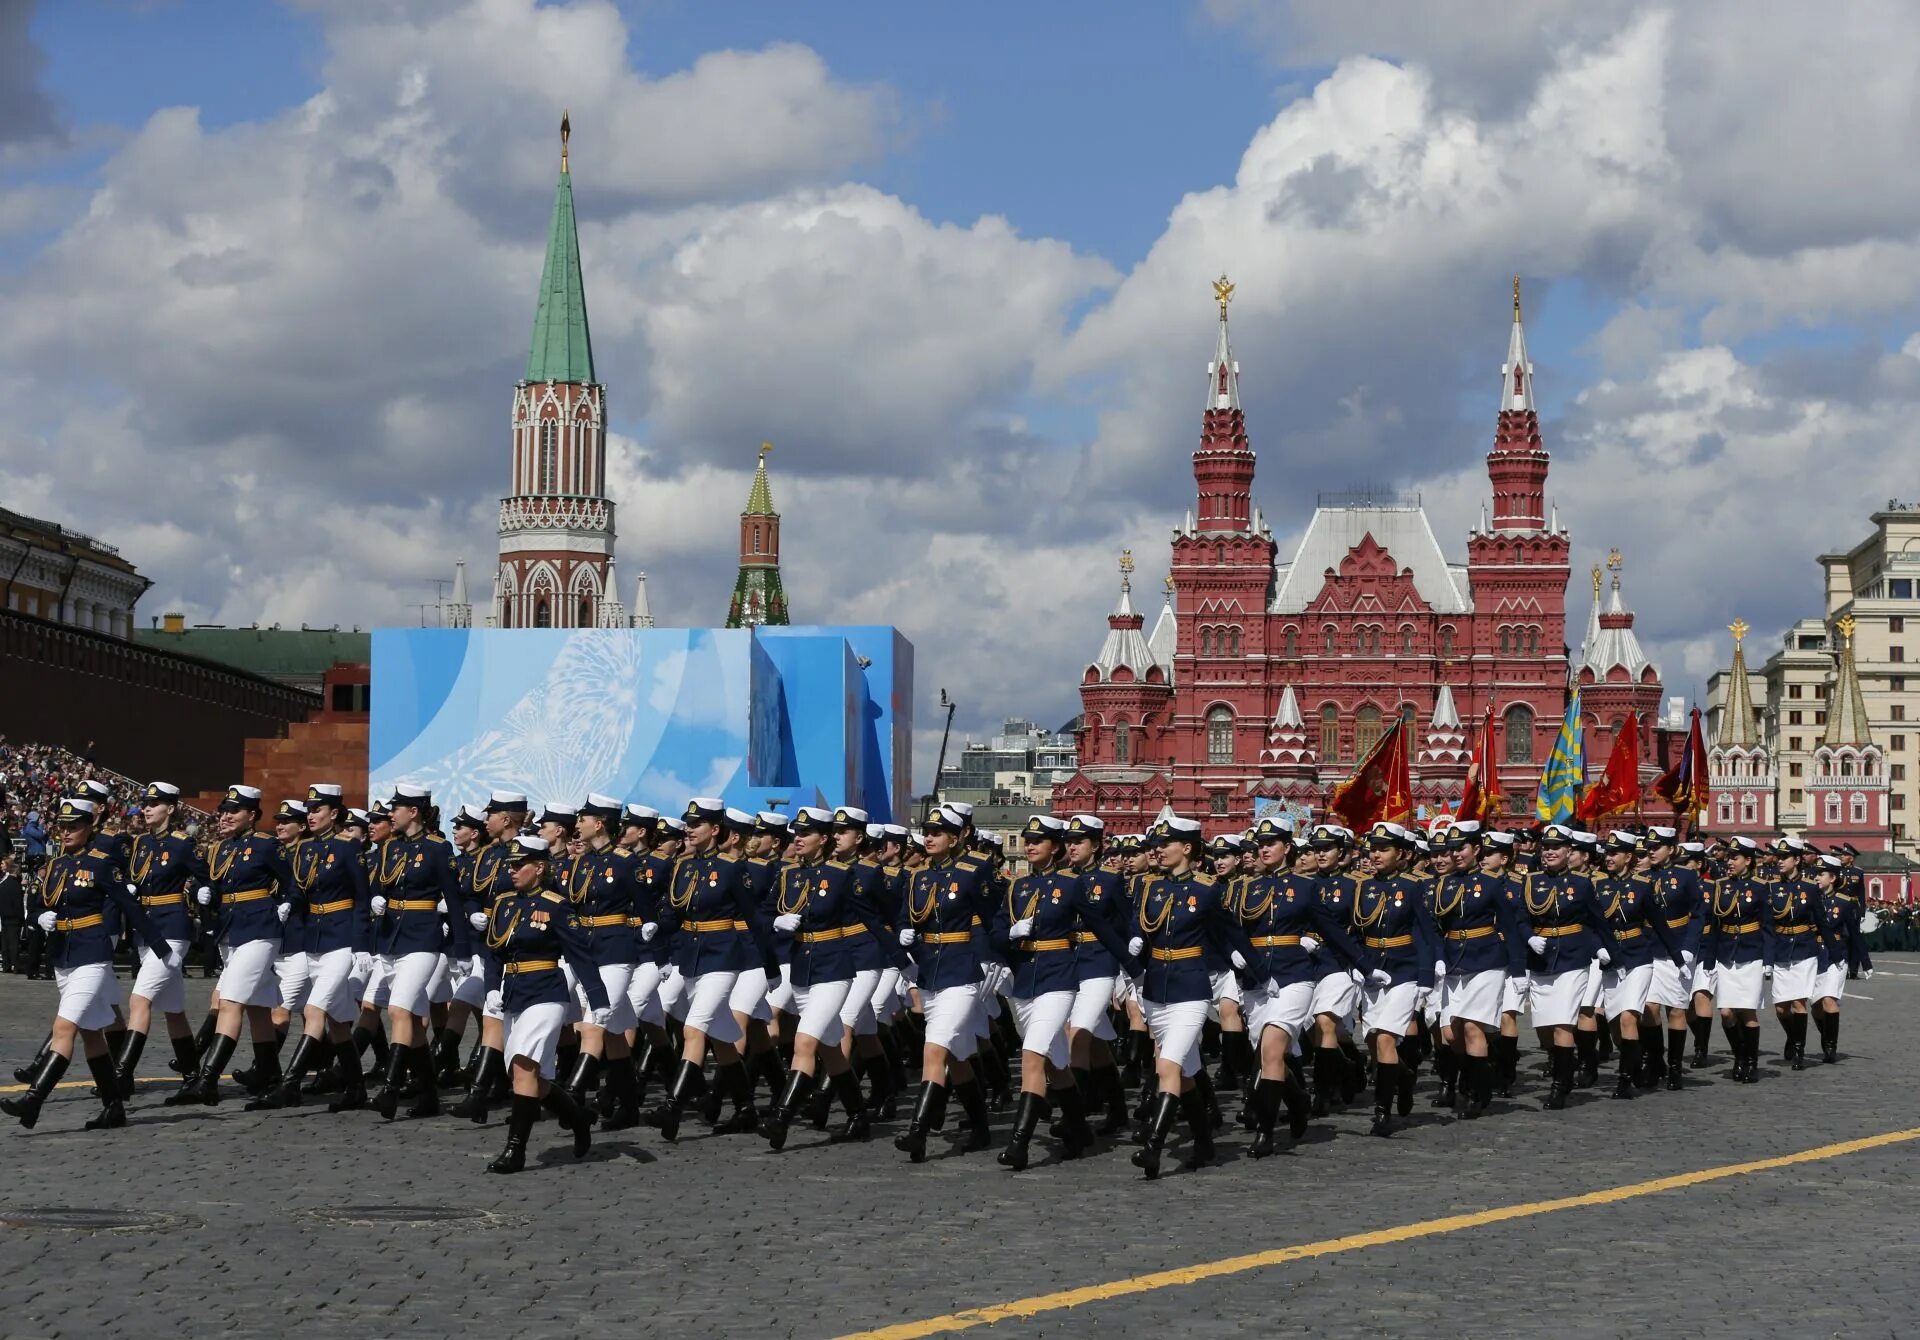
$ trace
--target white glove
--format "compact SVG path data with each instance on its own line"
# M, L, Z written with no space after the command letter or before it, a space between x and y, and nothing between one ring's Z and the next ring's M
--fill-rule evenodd
M473 912L468 917L469 923L475 931L485 931L489 924L488 914L481 912Z
M1770 979L1773 975L1774 970L1772 965L1764 965L1762 975L1764 979Z
M612 1011L610 1006L591 1009L588 1013L586 1022L592 1026L604 1029L610 1020Z
M276 911L277 919L283 924L288 921L291 913L291 903L280 903L276 905Z
M1358 968L1348 970L1348 975L1353 984L1357 987L1363 987L1366 982L1365 976Z
M1862 971L1861 976L1861 980L1871 980L1875 970L1872 968L1867 968Z
M802 923L802 917L798 914L789 913L780 915L775 918L773 925L776 930L783 933L788 933L798 930Z
M200 886L196 892L196 901L201 906L209 906L212 901L212 892L208 886Z
M1011 939L1019 939L1029 937L1033 928L1033 918L1023 918L1011 924L1008 934Z
M53 911L43 911L35 921L42 933L53 933L58 917Z
M916 932L910 928L904 928L899 932L898 941L902 947L911 947L915 942L917 938Z
M164 959L165 967L170 971L180 971L185 963L185 950L181 948L170 948Z
M436 901L436 911L441 914L446 914L449 910L446 902L443 898Z
M1316 937L1309 935L1301 935L1300 940L1300 948L1309 953L1316 952L1320 947L1320 942Z
M1611 961L1611 956L1608 950L1603 947L1596 952L1596 960L1600 966L1605 967L1609 965Z
M353 966L352 975L364 983L371 973L372 957L370 953L362 952L356 952L353 957Z
M134 883L126 883L124 887L127 894L137 896L138 892L138 885Z
M1236 950L1231 952L1230 957L1231 966L1236 970L1244 970L1247 966L1247 961L1244 956Z
M1528 938L1527 943L1529 949L1536 954L1544 954L1547 948L1547 940L1544 936L1535 935Z
M1693 967L1696 961L1696 956L1694 952L1687 950L1681 950L1681 956L1683 967L1688 968Z
M1447 974L1447 963L1443 960L1436 960L1434 967L1434 974L1436 982L1446 979Z
M643 942L649 942L656 937L659 928L657 922L645 922L640 929Z
M370 906L373 916L380 917L385 915L387 908L387 900L382 895L376 895L372 898Z
M1377 968L1370 971L1367 975L1367 980L1369 984L1377 988L1389 988L1392 983L1392 976L1387 970Z
M1129 940L1127 948L1129 957L1137 957L1144 951L1145 943L1143 937L1135 936Z
M1413 1008L1416 1014L1424 1012L1431 995L1431 988L1421 987L1416 989Z

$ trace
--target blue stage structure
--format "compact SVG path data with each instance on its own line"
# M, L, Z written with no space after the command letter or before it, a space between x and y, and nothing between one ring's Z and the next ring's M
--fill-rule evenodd
M691 795L717 795L740 809L857 804L879 822L904 821L910 806L913 646L892 627L790 626L749 629L378 629L373 634L369 776L372 796L382 797L401 780L429 785L445 815L461 803L483 804L492 790L524 791L534 803L578 803L591 790L673 812Z

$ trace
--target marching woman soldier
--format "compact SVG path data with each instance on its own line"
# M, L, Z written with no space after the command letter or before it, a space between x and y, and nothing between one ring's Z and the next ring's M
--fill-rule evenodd
M1817 885L1803 875L1802 864L1806 851L1803 840L1783 837L1774 848L1779 857L1779 877L1770 889L1769 906L1772 934L1767 970L1775 1012L1786 1038L1785 1058L1794 1070L1803 1070L1809 1006L1821 976L1828 969L1830 958L1821 922L1822 894Z
M792 1068L764 1130L771 1149L782 1150L791 1124L811 1100L823 1068L831 1091L847 1112L847 1126L830 1136L832 1142L863 1141L870 1137L870 1121L862 1091L839 1044L844 1033L843 1008L856 974L850 945L885 932L878 911L866 902L867 883L856 878L853 865L863 839L865 818L856 811L802 807L792 823L791 863L782 872L774 929L794 936L790 975L797 1012ZM828 842L834 843L834 857L828 859Z
M988 1116L983 1090L967 1064L974 1051L983 1011L983 975L977 931L991 917L995 901L986 864L961 850L967 821L943 807L927 817L924 827L928 864L913 872L907 891L899 942L910 949L915 961L925 1027L921 1082L907 1130L894 1143L916 1163L925 1161L927 1134L941 1126L949 1089L956 1090L969 1121L967 1150L985 1149L989 1141Z
M1709 897L1707 926L1703 939L1703 961L1714 974L1715 995L1724 1029L1734 1053L1733 1081L1758 1083L1759 1023L1763 978L1772 953L1771 888L1752 874L1760 849L1750 838L1736 835L1727 846L1726 875L1715 883Z
M488 906L474 895L472 879L479 851L485 841L487 818L484 810L464 804L450 821L450 840L454 850L450 858L459 897L448 913L447 971L450 998L446 1006L446 1025L436 1030L434 1048L439 1083L443 1086L461 1085L468 1077L461 1064L460 1051L468 1018L484 1014L486 985L479 934L473 928L472 916ZM472 1054L476 1061L481 1049L477 1044Z
M1827 949L1827 965L1820 973L1815 990L1814 1021L1821 1037L1823 1063L1835 1063L1839 1058L1840 1003L1844 995L1849 959L1848 941L1852 931L1851 910L1842 896L1844 863L1838 856L1822 855L1814 868L1814 880L1820 892L1818 920Z
M1403 1115L1411 1108L1411 1071L1401 1065L1401 1044L1410 1029L1422 991L1431 991L1441 951L1426 888L1404 873L1414 847L1413 834L1397 823L1379 822L1367 834L1369 874L1358 884L1352 922L1362 941L1361 966L1365 974L1361 1012L1365 1022L1367 1044L1375 1064L1375 1105L1370 1135L1389 1136L1396 1102Z
M255 1074L270 1074L277 1044L270 1011L282 1000L275 965L296 885L276 840L253 831L260 814L260 790L237 784L228 788L216 815L218 838L206 856L209 883L196 891L196 902L219 910L219 933L229 952L215 990L220 1004L215 1032L197 1071L165 1102L169 1105L218 1103L218 1081L238 1043L243 1016L254 1042Z
M1310 1104L1303 1080L1287 1063L1295 1043L1314 1024L1312 1005L1322 949L1349 968L1358 967L1362 953L1338 918L1321 900L1318 879L1285 869L1293 835L1270 816L1255 825L1254 839L1260 872L1246 883L1238 910L1253 949L1249 971L1260 983L1246 994L1249 1033L1257 1050L1259 1070L1252 1095L1256 1134L1248 1149L1249 1158L1263 1158L1273 1152L1273 1135L1279 1108L1286 1105L1293 1140L1306 1134Z
M467 881L468 921L481 943L477 961L485 992L482 1002L481 1041L469 1074L467 1095L450 1109L450 1115L468 1118L476 1124L484 1124L497 1087L506 1084L505 1029L500 961L485 940L494 903L512 891L512 868L507 858L528 815L528 801L523 793L495 790L484 809L486 842L475 852L473 867Z
M1031 817L1022 833L1029 870L1011 884L1004 899L997 900L989 939L1005 955L1011 971L1008 987L1021 1037L1021 1086L1010 1143L998 1158L1002 1165L1019 1172L1028 1165L1031 1136L1051 1109L1050 1096L1058 1098L1063 1116L1063 1157L1074 1158L1092 1142L1084 1098L1073 1078L1066 1029L1077 991L1074 932L1090 932L1117 960L1128 957L1124 941L1110 924L1106 905L1089 900L1083 878L1061 866L1067 824L1050 814Z
M309 786L306 801L309 835L292 853L291 868L301 907L307 988L302 1030L278 1087L246 1105L249 1111L299 1105L302 1081L309 1069L323 1070L331 1060L337 1064L342 1089L331 1110L338 1111L365 1106L366 1094L356 1051L350 1044L350 1026L357 1013L357 993L353 975L356 944L368 919L371 896L357 841L341 836L336 826L345 813L340 785L328 783Z
M85 1123L89 1130L125 1126L120 1083L104 1031L114 1020L121 999L113 967L114 936L107 929L105 911L109 903L120 912L146 947L145 957L157 956L168 941L163 931L120 878L119 857L96 842L97 804L87 799L65 799L57 812L61 851L44 872L36 924L43 934L54 936L52 957L59 998L46 1057L23 1096L0 1100L0 1109L31 1130L45 1101L69 1066L78 1036L104 1106L98 1116ZM184 958L184 951L168 945L164 961L177 971Z
M1633 871L1644 842L1631 833L1615 831L1608 836L1604 857L1607 873L1594 887L1617 948L1602 975L1601 1010L1610 1022L1618 1044L1619 1066L1613 1099L1632 1099L1640 1076L1641 1024L1651 986L1656 957L1677 968L1684 965L1681 944L1667 924L1666 914L1650 879ZM1653 942L1658 940L1660 953L1656 955Z
M395 835L387 845L384 865L391 873L391 882L372 896L371 907L376 924L376 944L392 971L388 985L389 1059L382 1085L370 1104L383 1118L392 1119L411 1073L418 1094L408 1117L437 1116L439 1105L429 1035L432 982L443 969L444 919L460 901L447 841L425 827L432 800L424 788L398 784L389 804Z
M738 973L757 964L774 964L771 942L756 922L752 896L741 863L719 854L718 843L725 817L724 802L710 798L690 799L685 815L689 853L678 862L656 930L640 929L645 940L657 934L675 935L674 961L685 983L682 1059L661 1118L661 1133L670 1142L676 1141L682 1105L698 1095L704 1082L701 1069L710 1043L716 1058L715 1088L750 1106L751 1095L737 1046L744 1038L729 1005Z
M1482 842L1478 824L1467 820L1448 829L1445 848L1454 858L1455 870L1436 882L1434 913L1442 951L1435 968L1440 982L1442 1017L1450 1022L1462 1116L1474 1120L1489 1107L1494 1089L1493 1056L1501 1031L1508 982L1524 973L1528 930L1507 894L1506 881L1497 869L1504 859L1496 856L1493 871L1478 870Z
M509 851L512 890L496 900L487 918L486 944L502 966L502 996L513 1097L506 1147L488 1166L489 1173L510 1174L524 1170L527 1140L542 1104L572 1132L574 1158L584 1157L590 1147L593 1116L555 1081L559 1037L565 1029L574 991L560 965L568 964L591 1013L604 1019L611 1003L567 897L544 887L549 845L538 836L515 839Z
M1364 1069L1350 1036L1357 1008L1363 973L1340 963L1333 955L1320 955L1315 957L1316 978L1312 1005L1317 1035L1312 1116L1326 1117L1333 1101L1350 1102L1364 1082ZM1323 904L1337 924L1351 928L1358 879L1340 869L1347 831L1334 825L1322 824L1313 829L1308 848Z
M605 1021L584 1017L580 1024L580 1057L565 1089L576 1104L588 1102L603 1065L624 1127L638 1123L637 1081L632 1068L626 1035L638 1025L628 993L639 958L642 931L631 922L642 901L630 858L614 846L613 835L622 813L619 800L592 793L578 812L577 827L588 846L570 870L566 894L610 1006ZM576 1004L583 1017L589 1015L583 983L575 983Z
M1219 945L1237 970L1250 967L1253 948L1235 916L1224 908L1217 884L1198 868L1205 847L1199 822L1173 815L1162 822L1161 878L1145 887L1129 928L1132 934L1123 963L1139 972L1135 985L1156 1047L1158 1088L1148 1120L1145 1144L1131 1158L1150 1180L1159 1175L1162 1153L1177 1112L1186 1116L1193 1143L1186 1165L1195 1169L1213 1162L1212 1118L1204 1092L1195 1081L1201 1070L1199 1047L1212 999L1212 982L1203 957L1209 944Z
M152 782L146 789L141 802L145 832L134 836L128 852L130 888L165 938L162 942L141 947L155 952L138 954L139 970L129 999L127 1035L117 1062L121 1098L131 1099L138 1062L150 1032L152 1010L157 1006L163 1014L179 1073L192 1073L197 1057L191 1027L187 1021L183 969L167 967L176 949L183 959L192 942L191 891L204 880L204 870L192 839L173 827L179 796L178 788L167 782Z
M1563 1110L1574 1085L1575 1043L1582 1024L1593 1030L1601 969L1614 957L1618 948L1588 879L1569 872L1567 859L1574 840L1572 831L1559 824L1548 825L1539 838L1541 871L1521 876L1522 911L1531 933L1528 939L1529 993L1534 1027L1541 1032L1550 1052L1550 1083L1544 1109Z
M281 1069L279 1049L303 1012L310 984L305 949L305 926L303 905L297 897L290 905L289 916L282 925L282 946L275 962L275 973L280 985L281 999L273 1012L276 1038L269 1074L258 1074L258 1067L244 1078L245 1087L256 1095L267 1091L276 1083ZM282 854L291 869L308 832L308 809L304 801L290 798L283 800L274 817L276 839L280 842ZM243 1079L236 1071L235 1080Z
M1118 961L1090 930L1075 931L1076 995L1067 1028L1074 1075L1091 1107L1104 1101L1107 1113L1098 1133L1110 1135L1125 1129L1128 1119L1127 1100L1112 1050L1116 1037L1111 1018L1116 986L1121 976ZM1066 832L1066 853L1072 871L1083 878L1088 903L1102 909L1119 937L1129 911L1122 875L1104 863L1105 824L1095 816L1083 814L1070 818Z
M1678 939L1679 961L1655 957L1646 1020L1652 1034L1642 1036L1646 1044L1650 1082L1664 1081L1669 1092L1683 1089L1682 1075L1699 951L1705 920L1704 898L1699 878L1691 868L1675 859L1678 853L1677 832L1673 827L1655 826L1649 829L1650 874L1666 928ZM1664 1058L1658 1040L1664 1031ZM1701 1020L1707 1029L1711 1027L1711 1017Z

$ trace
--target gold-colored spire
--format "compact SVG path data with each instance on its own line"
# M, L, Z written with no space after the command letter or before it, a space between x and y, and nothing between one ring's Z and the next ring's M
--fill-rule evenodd
M1743 640L1750 628L1744 620L1737 618L1728 626L1735 643L1733 656L1726 687L1724 704L1716 741L1717 747L1749 749L1756 747L1759 742L1757 714L1753 702L1749 676L1744 657Z
M1741 644L1750 627L1743 619L1736 618L1728 627L1738 648Z
M1174 593L1175 587L1173 575L1169 572L1166 576L1163 582L1163 588L1165 593L1170 596Z
M1512 286L1513 314L1513 322L1518 325L1521 321L1521 278L1516 274L1513 279Z
M1842 637L1846 647L1850 648L1856 623L1853 615L1847 614L1837 621L1836 626Z
M1235 285L1229 281L1227 275L1223 272L1219 278L1213 284L1213 291L1219 306L1221 319L1224 321L1227 317L1228 307L1235 290Z
M1602 585L1602 567L1596 563L1591 570L1592 592L1597 601Z
M568 160L568 148L570 136L570 111L563 109L563 116L560 128L562 150L561 157L561 172L565 174L569 171Z

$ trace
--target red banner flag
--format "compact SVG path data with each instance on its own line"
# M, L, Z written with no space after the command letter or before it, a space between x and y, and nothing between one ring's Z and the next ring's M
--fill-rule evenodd
M1677 823L1683 836L1706 804L1708 797L1708 768L1702 730L1700 710L1696 707L1692 712L1687 744L1678 762L1656 782L1654 791L1674 807Z
M1378 821L1402 822L1412 813L1410 763L1406 723L1402 720L1380 738L1348 779L1335 787L1327 809L1356 833L1363 833Z
M1497 817L1503 802L1497 774L1492 761L1492 710L1489 706L1480 726L1478 736L1472 750L1462 798L1455 817L1460 820L1471 820L1486 823Z
M1640 801L1639 766L1639 720L1637 712L1629 715L1617 734L1606 768L1600 780L1585 790L1576 808L1574 817L1578 822L1589 823L1604 816L1637 807Z

